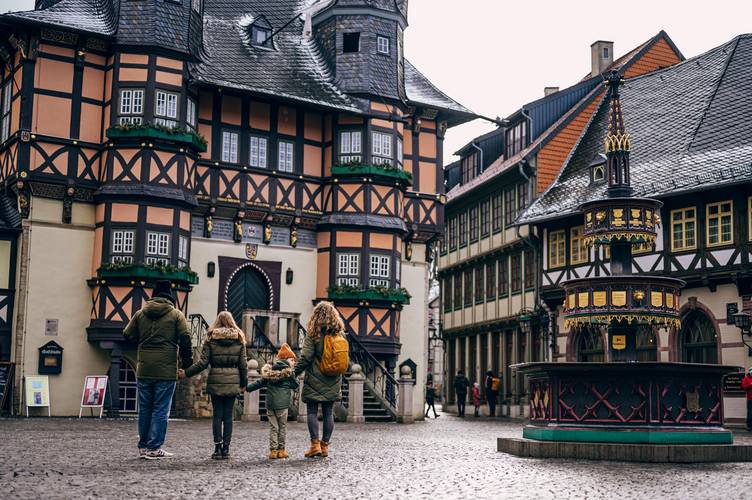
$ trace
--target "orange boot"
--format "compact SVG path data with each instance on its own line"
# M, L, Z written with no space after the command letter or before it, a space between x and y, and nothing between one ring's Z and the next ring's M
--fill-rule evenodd
M278 459L285 459L289 458L289 456L288 452L284 449L279 449L277 453L278 453L277 456Z
M329 443L327 442L321 441L320 444L321 452L321 456L324 457L328 457L329 453Z
M318 456L321 456L322 452L321 444L318 439L313 439L315 440L311 440L311 446L309 450L305 454L305 458L310 458Z

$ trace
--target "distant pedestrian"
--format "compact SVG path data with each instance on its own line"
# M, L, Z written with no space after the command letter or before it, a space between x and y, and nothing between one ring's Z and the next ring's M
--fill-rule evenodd
M162 279L155 284L152 297L141 310L135 313L123 332L126 339L138 345L137 364L139 418L138 422L139 442L139 457L147 459L171 458L173 454L162 449L165 439L169 414L178 376L178 358L184 368L192 362L191 343L187 322L182 312L175 307L175 301L170 282Z
M489 415L493 417L496 416L496 408L498 391L500 383L500 379L494 376L493 372L490 370L486 372L485 383L486 398L489 409Z
M270 427L270 449L269 460L290 458L286 448L286 428L289 409L293 401L292 390L297 389L299 385L293 372L296 357L286 342L281 347L275 357L274 363L264 365L261 370L261 379L247 386L247 392L252 392L266 386L266 409Z
M741 388L746 391L747 416L746 423L746 427L748 431L752 431L752 366L748 371L747 375L743 379L741 384Z
M458 416L463 418L465 415L465 408L468 388L470 384L463 371L459 370L456 376L453 384L457 400Z
M426 419L429 415L429 410L433 409L434 418L438 418L438 415L436 411L435 406L436 391L431 380L428 380L426 388L426 400L427 408L425 414Z
M302 347L300 359L294 370L296 376L305 371L302 399L307 404L307 422L311 443L310 449L304 454L306 458L329 456L329 446L334 427L333 409L335 402L342 400L342 375L347 370L348 356L348 342L344 335L344 324L335 306L331 302L323 301L315 305L307 325L308 331ZM323 416L323 433L320 440L317 414L320 405Z
M481 404L481 400L480 387L476 381L473 385L472 394L474 409L474 416L479 418L479 413Z
M228 459L233 429L233 415L235 403L240 392L244 391L247 384L246 338L243 332L237 325L229 311L221 311L209 329L199 361L184 370L179 371L181 378L193 376L210 367L205 391L211 396L213 415L212 427L214 444L214 451L211 456L212 459Z

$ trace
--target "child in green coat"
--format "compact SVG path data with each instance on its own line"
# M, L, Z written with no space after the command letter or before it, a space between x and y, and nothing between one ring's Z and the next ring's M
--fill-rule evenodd
M273 365L267 364L261 368L261 379L248 385L247 393L266 387L266 406L270 427L270 452L269 459L279 459L290 458L285 449L286 443L286 426L289 408L293 401L291 391L298 388L298 383L293 371L296 357L286 342L278 351Z

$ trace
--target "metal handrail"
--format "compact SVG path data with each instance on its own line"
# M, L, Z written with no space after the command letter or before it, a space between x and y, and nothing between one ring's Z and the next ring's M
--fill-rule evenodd
M200 349L203 344L207 332L209 327L208 323L202 315L197 313L195 314L190 314L188 318L190 322L190 333L192 345L194 349Z
M360 365L366 380L374 391L376 396L389 406L389 410L396 414L397 408L397 397L398 383L394 377L367 349L360 341L356 335L348 334L347 337L350 343L350 357L351 365L355 363Z
M273 342L268 337L258 325L255 321L251 321L252 326L251 331L251 335L246 344L248 348L253 349L264 364L271 364L277 349Z

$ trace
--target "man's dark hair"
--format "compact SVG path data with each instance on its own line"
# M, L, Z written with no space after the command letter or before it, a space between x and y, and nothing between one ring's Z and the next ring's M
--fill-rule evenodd
M457 375L464 375L464 374L463 370L458 370Z

